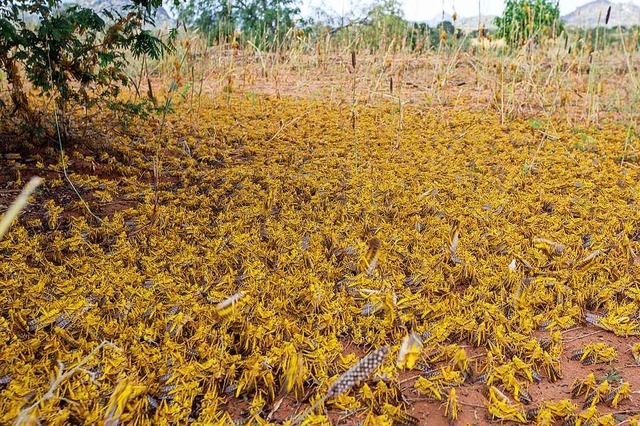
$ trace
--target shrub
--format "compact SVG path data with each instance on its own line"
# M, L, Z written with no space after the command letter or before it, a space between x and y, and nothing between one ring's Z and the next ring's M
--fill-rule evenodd
M62 128L66 129L67 106L72 101L87 107L104 100L113 108L132 106L116 101L121 87L128 85L128 79L124 71L131 55L135 58L145 55L156 60L171 46L171 38L168 45L153 34L147 27L154 24L153 17L162 0L135 0L121 12L104 10L102 16L90 9L78 6L61 9L61 0L0 0L0 70L4 71L10 90L13 111L33 129L43 130L43 116L35 111L26 94L24 76L38 94L51 96L62 118Z

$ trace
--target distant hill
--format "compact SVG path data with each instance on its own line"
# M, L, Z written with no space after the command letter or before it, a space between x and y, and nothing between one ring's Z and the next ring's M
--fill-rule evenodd
M426 23L429 27L435 27L439 24L444 21L447 21L452 22L452 15L448 14L445 14L439 13L435 15L430 19L426 21Z
M478 16L466 18L460 18L458 21L456 26L460 28L465 32L478 30L479 24L484 25L485 30L493 30L496 28L493 22L495 15L483 15L479 21Z
M607 27L624 26L629 27L636 25L640 26L640 7L630 2L622 3L614 3L608 0L594 0L561 17L567 27L575 27L592 28L598 26L605 26L605 19L608 8L611 6L611 12L609 22ZM458 18L455 26L466 32L473 31L478 29L478 16L470 17ZM452 18L450 14L445 14L443 19L442 13L439 13L425 23L431 27L437 27L443 20L452 22ZM496 30L493 21L496 16L492 15L482 16L481 24L483 22L486 30Z
M479 21L479 16L469 17L457 17L456 27L466 32L478 30L479 24L484 24L484 28L487 30L491 30L495 29L493 22L495 15L483 15ZM443 20L442 13L425 22L430 27L435 28L443 21L447 21L452 22L452 16L446 13Z
M640 25L640 8L632 3L613 3L607 0L596 0L579 7L574 11L562 17L562 19L567 26L582 27L591 28L599 25L604 26L607 10L611 5L611 12L608 27L619 26L624 26L629 27L633 25Z

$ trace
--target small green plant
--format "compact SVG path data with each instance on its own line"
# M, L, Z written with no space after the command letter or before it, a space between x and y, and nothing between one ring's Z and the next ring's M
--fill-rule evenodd
M581 143L579 142L574 143L573 147L574 149L586 152L597 152L597 148L596 143L593 137L582 133L581 136Z
M607 381L611 384L618 384L623 382L624 380L623 376L621 374L616 368L612 368L612 369L605 373L599 380L600 382Z
M530 41L535 41L542 37L556 37L563 31L563 27L560 17L559 3L551 0L507 0L505 4L505 8L502 16L495 18L495 24L497 27L497 35L505 40L510 46L520 46Z

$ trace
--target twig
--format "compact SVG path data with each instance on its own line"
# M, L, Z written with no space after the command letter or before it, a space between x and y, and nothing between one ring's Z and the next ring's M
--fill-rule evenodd
M544 131L538 130L536 131L538 132L545 137L550 140L555 141L559 140L559 137L557 136L552 135Z
M274 414L278 411L284 399L284 397L282 397L277 401L275 402L271 410L266 418L267 421L270 421L272 419Z
M295 416L292 421L292 425L295 426L299 425L304 419L322 404L326 401L327 397L328 396L324 396L318 400L313 404L301 413Z
M348 412L344 415L339 418L337 422L338 423L342 422L342 421L347 419L357 414L366 410L368 408L364 407L360 407L362 408L355 409Z
M419 374L407 378L400 381L399 384L403 384L412 380L417 379L423 375Z
M610 414L614 415L633 415L640 414L640 410L626 410L624 411L614 412Z
M598 330L600 331L596 331L579 336L572 337L574 338L563 339L563 343L573 342L574 341L578 340L594 335L598 334L602 332L602 330Z
M484 406L476 404L460 401L458 401L459 404L472 407L479 408L485 408Z
M271 138L266 141L266 143L268 143L274 140L284 129L293 124L305 116L310 112L308 111L303 114L299 116L292 119L286 123L282 124L278 130Z
M365 17L360 19L350 21L347 23L340 26L334 28L329 31L329 34L333 35L334 34L344 29L346 29L350 27L350 26L359 25L364 25L368 24L367 18Z

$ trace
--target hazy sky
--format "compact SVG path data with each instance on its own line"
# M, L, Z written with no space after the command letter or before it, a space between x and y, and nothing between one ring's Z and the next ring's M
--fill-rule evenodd
M402 0L406 19L416 21L422 21L429 20L442 13L444 2L444 11L452 15L454 8L459 16L474 16L478 15L479 8L482 14L490 14L497 15L501 13L503 6L503 0ZM310 13L314 6L322 5L326 8L331 9L338 14L347 13L355 8L360 8L365 4L371 3L370 0L365 1L351 0L303 0L304 5L303 12ZM587 3L591 0L560 0L561 15L567 14L579 6ZM633 3L640 4L640 0L631 0ZM612 0L619 3L624 1L618 0Z

